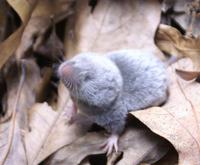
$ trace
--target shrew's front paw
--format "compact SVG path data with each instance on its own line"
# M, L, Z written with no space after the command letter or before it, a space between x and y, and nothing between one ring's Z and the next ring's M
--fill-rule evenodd
M118 143L119 135L113 134L105 141L107 142L105 142L101 145L101 149L102 148L106 151L107 155L107 156L111 154L113 151L114 148L115 152L118 152Z

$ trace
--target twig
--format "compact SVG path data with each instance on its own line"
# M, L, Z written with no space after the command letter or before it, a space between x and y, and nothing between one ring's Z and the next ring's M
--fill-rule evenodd
M190 19L189 20L188 27L186 31L186 36L190 37L194 36L192 35L194 26L196 19L197 16L200 12L200 0L194 0L192 3L188 4L187 8Z
M18 104L19 102L20 96L24 82L25 82L25 74L26 76L25 72L26 68L23 62L22 61L21 70L21 76L18 89L17 92L17 96L15 101L13 113L12 112L11 124L9 130L8 142L7 147L4 151L4 153L2 154L3 159L1 161L0 159L0 164L3 165L5 162L8 156L11 149L12 144L14 135L14 131L16 122L16 116L19 110L18 108Z

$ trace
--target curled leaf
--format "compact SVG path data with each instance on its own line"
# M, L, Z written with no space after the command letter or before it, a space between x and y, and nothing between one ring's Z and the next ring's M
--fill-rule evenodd
M199 105L200 99L199 95L200 87L198 83L188 83L178 78L174 71L177 66L185 66L186 69L190 67L186 63L189 59L185 60L183 59L169 67L168 71L171 78L170 80L169 93L169 98L166 103L163 107L155 107L140 111L130 112L149 127L152 131L161 136L164 137L172 143L176 149L179 155L179 164L200 164L200 159L199 155L200 153L200 129L199 125L200 121L200 116Z
M188 57L193 61L194 66L193 70L198 70L200 67L200 37L196 38L188 37L182 35L176 28L166 25L161 24L159 27L155 37L156 43L159 48L163 51L173 56L176 56L177 58Z
M188 81L193 80L199 77L200 76L200 72L190 71L186 71L178 69L176 69L176 74L178 74L182 79L183 77L183 79Z

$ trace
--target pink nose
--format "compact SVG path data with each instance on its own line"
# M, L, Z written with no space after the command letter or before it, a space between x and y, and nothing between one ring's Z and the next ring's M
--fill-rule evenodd
M58 71L60 78L65 77L67 77L71 75L72 74L72 70L73 70L71 65L69 64L64 63L62 64L61 64L58 70Z

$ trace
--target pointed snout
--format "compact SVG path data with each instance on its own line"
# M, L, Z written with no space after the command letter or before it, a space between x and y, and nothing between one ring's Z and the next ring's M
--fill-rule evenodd
M58 74L59 78L63 79L63 78L71 76L73 71L73 68L71 64L67 62L65 62L61 64L58 69Z

